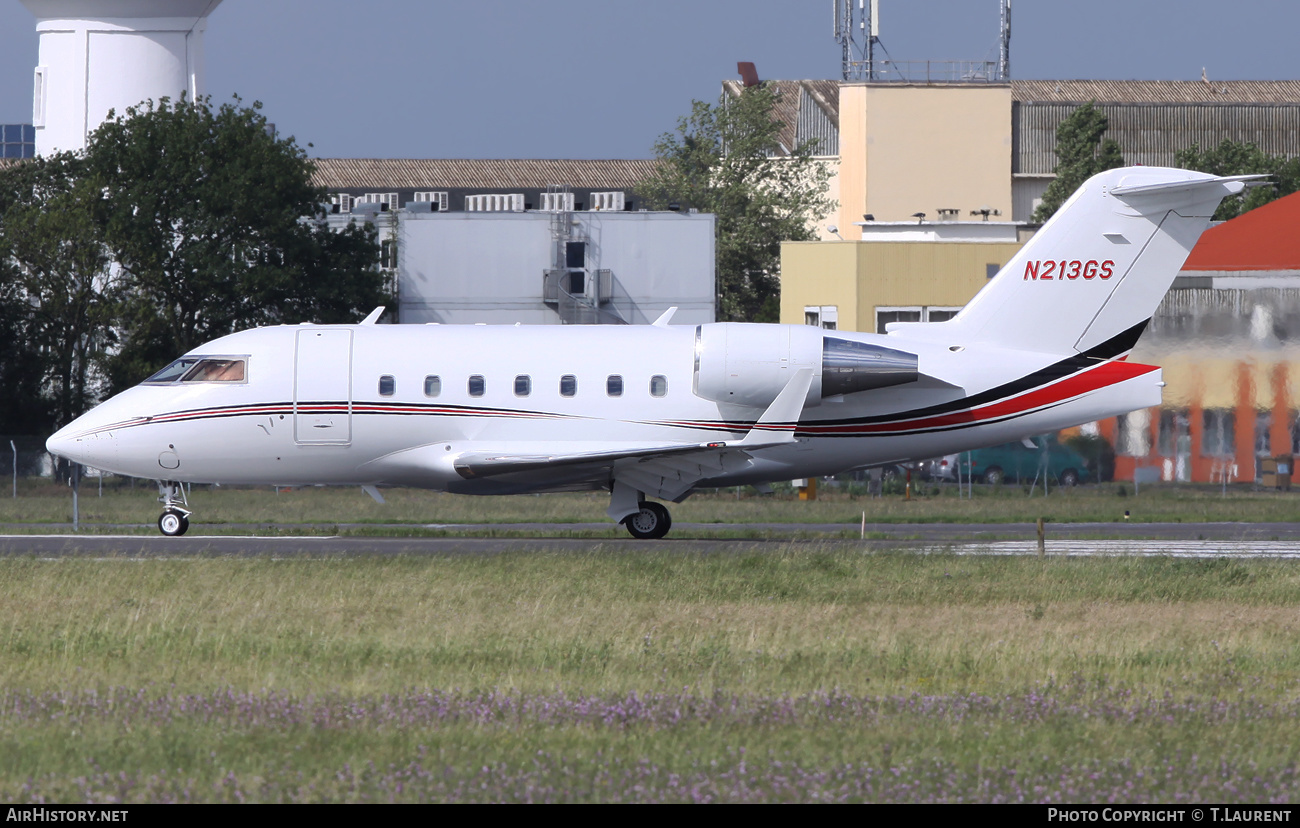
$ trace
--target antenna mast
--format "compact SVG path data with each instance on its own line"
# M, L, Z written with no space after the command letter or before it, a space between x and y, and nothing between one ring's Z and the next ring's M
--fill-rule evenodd
M874 50L879 37L878 0L837 0L833 0L834 20L834 37L841 47L842 80L873 80L875 75Z
M1000 81L1010 81L1009 57L1011 30L1011 0L1000 0L1000 39L998 75Z

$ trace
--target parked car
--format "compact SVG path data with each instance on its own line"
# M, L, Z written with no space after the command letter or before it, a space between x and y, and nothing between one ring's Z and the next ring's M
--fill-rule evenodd
M1089 477L1085 458L1056 439L1055 435L1046 435L947 456L932 461L931 470L936 479L956 480L960 460L962 477L996 485L1008 480L1031 480L1042 471L1045 462L1048 477L1062 485L1071 486L1087 481Z

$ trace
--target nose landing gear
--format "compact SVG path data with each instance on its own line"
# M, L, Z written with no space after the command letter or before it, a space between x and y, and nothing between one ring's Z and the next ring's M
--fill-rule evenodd
M164 510L157 523L158 527L162 534L173 537L184 535L189 527L189 516L193 513L187 508L188 504L183 485L175 482L167 481L158 481L160 494L159 501L164 506Z

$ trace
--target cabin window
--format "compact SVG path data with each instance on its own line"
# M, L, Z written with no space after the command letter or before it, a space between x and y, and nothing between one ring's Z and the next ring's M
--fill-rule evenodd
M514 382L514 392L516 396L525 397L531 393L531 379L529 375L516 375Z
M484 395L485 391L485 378L481 375L473 375L469 377L467 386L470 397L480 397Z
M395 379L393 375L383 375L379 378L378 385L378 393L382 396L388 397L394 395L396 386Z
M435 375L430 375L425 377L424 384L424 394L428 397L436 397L440 395L441 389L441 380L439 376Z
M622 395L623 391L623 378L619 375L609 375L607 379L607 395L613 397L618 397Z
M241 359L219 358L200 358L196 364L184 375L182 382L245 382L245 361Z
M577 387L577 383L576 376L572 375L563 375L560 379L560 395L566 397L572 397L576 395Z
M666 396L668 388L668 382L666 376L662 375L653 375L650 381L650 392L653 397L662 397Z

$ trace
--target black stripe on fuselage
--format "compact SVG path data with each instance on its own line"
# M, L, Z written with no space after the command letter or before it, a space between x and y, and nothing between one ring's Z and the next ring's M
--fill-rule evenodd
M880 415L816 421L814 425L857 425L874 424L957 412L989 403L1046 385L1108 360L1113 359L1132 350L1148 323L1148 319L1085 352L1067 358L1020 378L977 394L919 409Z

